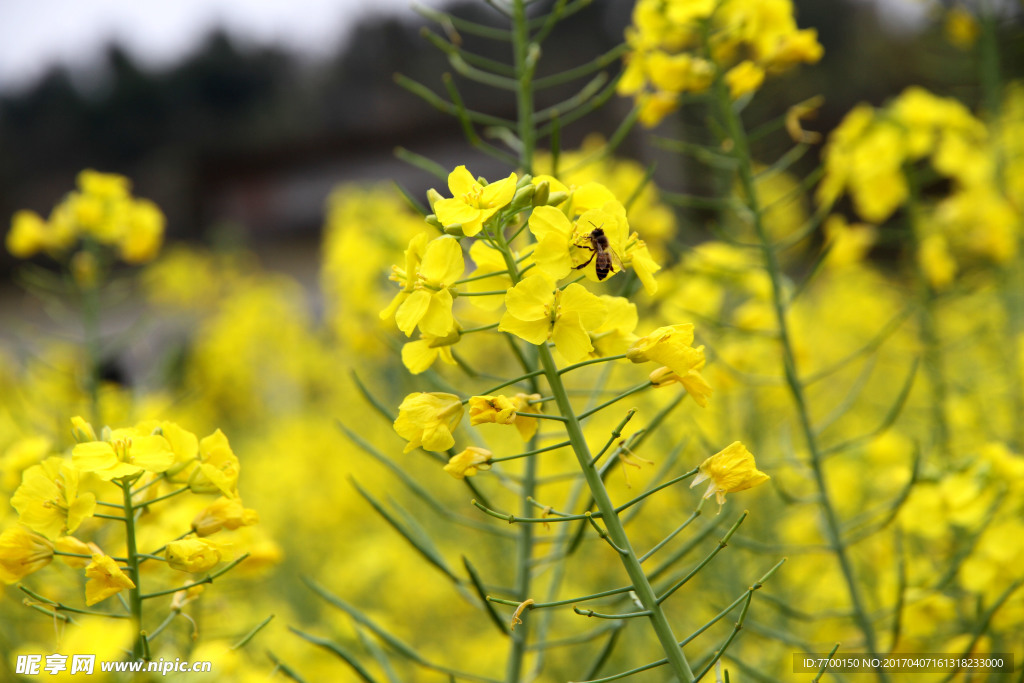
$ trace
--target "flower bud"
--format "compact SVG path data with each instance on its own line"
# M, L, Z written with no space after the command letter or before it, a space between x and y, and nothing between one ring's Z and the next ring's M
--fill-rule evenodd
M208 571L221 562L221 550L212 542L205 539L195 538L186 538L168 543L165 552L165 556L170 567L181 571L195 573Z
M549 193L547 200L546 205L551 206L557 206L565 202L569 197L569 193L562 191L555 191Z
M77 443L90 442L98 440L96 434L91 424L87 422L80 416L72 417L72 435Z
M434 209L435 203L439 200L444 198L436 189L431 188L427 190L426 195L430 206L432 211L436 212Z
M535 185L535 191L533 199L533 206L543 206L548 204L549 196L551 191L550 184L547 180L543 180Z
M255 510L245 508L239 499L222 497L198 514L192 522L191 527L198 537L205 537L224 529L233 530L258 523L259 519Z
M537 188L532 184L527 185L518 189L513 197L510 207L513 212L519 211L526 208L534 205L534 196Z

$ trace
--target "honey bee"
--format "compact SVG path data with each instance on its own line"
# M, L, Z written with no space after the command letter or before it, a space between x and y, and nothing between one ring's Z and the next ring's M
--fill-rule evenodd
M598 281L603 280L610 274L617 272L614 263L618 263L621 270L621 264L610 247L608 238L601 226L594 226L593 230L584 237L585 243L576 245L588 249L592 252L588 260L574 268L579 269L585 268L593 261L595 265L595 271Z

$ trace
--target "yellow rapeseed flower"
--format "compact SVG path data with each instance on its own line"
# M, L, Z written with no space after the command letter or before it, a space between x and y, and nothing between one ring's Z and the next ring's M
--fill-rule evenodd
M391 279L402 282L403 288L379 316L385 320L394 316L397 327L409 337L417 325L424 334L436 337L444 337L451 333L456 324L452 314L453 296L451 288L464 271L465 265L461 247L457 239L449 236L442 236L428 242L426 234L421 233L411 241L405 253L406 266L404 271L395 266Z
M470 257L476 267L471 274L472 280L466 283L465 288L469 293L495 291L504 292L512 286L511 276L507 273L507 265L501 252L482 240L475 240L471 246L469 252ZM469 297L470 303L479 308L486 310L496 310L503 304L503 294ZM526 260L520 267L525 267L531 260ZM491 277L486 277L487 273L495 273Z
M726 72L724 79L729 88L731 98L737 99L760 88L764 80L765 70L750 60L744 60Z
M455 444L452 432L460 422L463 414L463 405L460 399L452 394L436 392L427 393L417 392L406 396L399 408L399 414L393 425L396 432L409 442L404 449L406 453L420 447L430 451L445 451Z
M159 473L168 469L174 463L174 455L166 439L161 435L146 434L140 430L130 428L112 430L109 441L94 441L79 443L73 448L71 466L81 472L92 472L105 481L137 475L145 471Z
M402 363L413 374L420 374L428 369L439 359L446 364L453 365L457 364L452 351L452 346L462 338L457 324L451 333L442 337L421 334L420 340L404 343L401 352ZM482 297L473 297L474 300Z
M103 554L101 549L93 542L86 543L72 536L64 536L55 540L53 545L56 551L61 554L57 555L63 563L73 568L84 569L91 561L91 556L97 554Z
M140 199L131 203L127 208L123 235L118 244L121 257L126 263L135 264L145 263L154 260L162 244L165 226L165 216L156 204L148 200Z
M483 223L512 200L516 192L517 177L514 172L504 179L487 184L481 184L463 165L459 165L448 176L448 186L454 197L438 199L431 204L439 223L446 226L461 225L463 234L474 237L482 229Z
M800 63L813 63L819 61L823 52L814 29L797 29L792 0L638 0L634 7L632 25L626 29L626 38L631 50L625 57L626 69L618 85L619 94L633 96L640 108L640 120L646 126L656 125L664 116L677 108L680 94L705 92L722 72L733 98L758 90L766 74L781 73Z
M517 412L514 423L523 441L528 441L533 437L537 430L538 426L538 418L525 416L518 414L523 412L542 413L542 404L538 402L541 397L538 393L531 394L517 393L512 399L514 405Z
M42 536L17 525L5 530L0 535L0 581L10 584L17 582L26 576L45 567L52 561L54 554L54 545Z
M470 421L471 426L487 423L492 423L508 425L515 422L517 406L509 397L502 395L495 396L471 396L468 401Z
M191 523L191 527L197 536L202 537L209 536L223 529L233 530L258 523L259 519L258 513L252 509L245 508L239 498L222 497L198 513Z
M553 279L544 273L533 273L521 281L506 294L506 311L499 324L499 330L512 333L537 346L551 340L561 356L571 363L585 359L593 348L588 332L597 328L605 321L607 314L604 302L579 284L573 283L562 289L557 288Z
M198 447L199 466L193 470L189 478L188 485L193 493L219 493L232 498L237 496L237 484L240 471L240 464L227 439L219 428L214 433L200 440Z
M536 207L529 221L529 229L538 241L533 253L533 259L540 271L555 279L565 277L574 269L580 269L592 282L602 280L620 270L626 260L628 224L624 207L604 188L594 183L589 183L573 192L573 211L582 211L575 221L571 221L561 210L548 206ZM604 236L601 249L607 252L611 268L600 278L597 271L598 259L595 246L591 236L595 230L600 230ZM588 189L591 195L598 191L610 198L602 196L598 207L588 206Z
M480 470L490 469L490 462L492 455L489 450L477 447L468 447L450 459L443 469L457 479L462 479L468 476L473 476Z
M16 258L29 258L44 250L56 250L67 245L61 243L60 235L41 217L33 211L21 210L14 213L11 228L6 237L6 246L9 252Z
M170 567L179 571L195 573L208 571L221 562L222 556L220 548L213 542L203 538L188 537L183 539L173 541L166 546L165 556Z
M101 554L93 554L91 563L85 568L85 575L88 579L86 586L86 604L90 606L118 593L122 590L134 588L135 584L132 580L117 564L111 557Z
M741 442L736 441L718 453L706 459L699 467L699 472L691 484L691 488L710 479L710 483L703 497L707 499L714 495L720 506L725 503L725 494L749 489L767 481L770 477L757 469L754 457Z
M41 464L33 466L24 471L21 484L11 497L11 505L19 512L19 520L28 527L52 540L75 531L86 518L91 517L96 505L95 495L88 492L78 495L79 472L70 466L65 458L53 456Z
M957 2L946 14L944 25L944 32L947 40L956 47L965 51L971 49L975 44L980 33L980 27L976 18L961 4Z
M623 354L637 339L634 331L638 323L638 314L636 305L624 297L615 297L608 295L601 295L601 299L605 304L607 312L607 319L603 324L589 332L593 350L590 357L597 358Z
M674 381L680 382L698 405L706 408L712 389L700 373L705 364L704 347L691 347L694 337L694 326L690 322L658 328L644 337L638 339L626 353L628 359L635 363L651 361L667 366L671 372L657 371L651 375L651 381L659 385Z

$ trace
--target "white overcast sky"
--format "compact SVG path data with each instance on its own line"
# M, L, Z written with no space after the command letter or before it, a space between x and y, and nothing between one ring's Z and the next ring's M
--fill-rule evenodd
M331 54L347 31L362 15L410 12L410 0L0 0L0 91L22 87L33 82L54 63L63 63L79 74L87 72L101 60L105 46L116 40L144 65L161 66L171 64L194 48L214 28L221 25L241 44L279 44L312 57ZM918 14L931 3L918 0L863 0L878 4L887 18L906 21L908 14ZM440 0L421 0L434 7L443 4Z
M0 89L16 88L32 82L51 65L59 62L78 70L87 70L101 59L105 46L115 40L124 46L144 64L157 66L170 64L191 50L215 27L222 26L241 44L282 44L296 51L313 56L331 54L350 26L363 15L410 12L410 0L0 0Z

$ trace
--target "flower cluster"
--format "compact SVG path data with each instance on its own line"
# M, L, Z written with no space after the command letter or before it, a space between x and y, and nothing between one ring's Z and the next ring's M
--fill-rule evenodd
M18 211L14 216L11 230L7 233L6 244L11 254L19 258L28 258L42 251L60 260L77 248L81 249L72 260L88 260L89 244L111 247L123 261L134 265L151 261L159 251L163 238L165 217L152 201L131 196L129 179L120 175L84 170L77 177L78 188L54 207L47 220L31 210ZM95 266L79 263L79 269L87 269Z
M518 177L514 174L494 183L474 179L463 165L451 172L448 185L454 197L445 198L435 191L430 192L434 212L427 220L445 232L434 237L422 232L413 236L405 250L404 265L393 265L391 279L401 287L379 317L392 320L410 338L418 329L419 337L403 346L403 363L414 373L424 372L438 359L454 365L453 347L461 340L464 328L455 316L455 298L462 296L474 302L472 315L503 308L497 327L535 344L552 343L563 359L574 363L595 352L596 339L607 337L610 311L624 310L628 303L623 297L597 296L577 282L560 283L569 276L602 283L629 269L650 294L658 290L653 276L660 268L637 233L630 230L625 208L606 187L594 181L570 187L550 176ZM526 211L531 211L526 226L536 242L527 246L521 254L498 233ZM475 268L466 276L465 240L475 236L467 253ZM611 327L627 340L632 332L618 321Z
M626 71L618 86L619 94L634 96L640 108L640 120L647 126L654 126L679 106L680 94L705 92L721 78L734 99L758 90L768 74L781 73L800 63L816 63L823 54L815 29L797 29L791 0L638 0L633 12L633 22L625 34L631 49L627 61Z
M12 584L45 567L56 557L72 567L84 570L86 605L91 606L126 590L138 591L140 582L139 567L143 558L163 560L170 568L189 573L209 572L229 556L221 546L207 538L223 529L233 530L258 523L256 511L243 507L237 488L240 462L220 429L203 439L169 421L146 421L127 428L96 430L80 416L71 420L71 432L77 442L69 455L52 455L23 471L20 484L11 495L11 504L18 514L18 524L0 533L0 580ZM187 492L219 496L196 514L191 524L159 541L159 533L168 533L155 510L158 502ZM128 533L105 533L106 527L121 520ZM135 595L131 602L139 608L131 616L140 619L143 595ZM95 539L86 543L74 535L87 528ZM143 556L137 547L145 539L156 544ZM147 523L155 525L152 531L145 530Z
M1024 165L1008 150L1020 145L1012 141L1022 133L1020 90L1009 92L1004 120L992 131L956 99L937 96L913 85L879 110L863 103L850 111L830 136L824 154L825 175L816 193L820 204L830 206L844 193L848 194L857 213L867 222L880 223L890 218L896 210L912 201L920 201L921 174L914 167L924 164L951 183L952 191L931 207L932 220L915 222L919 265L933 288L942 290L952 282L963 261L971 258L1006 264L1017 253L1021 194L1013 194L1024 176Z
M471 310L492 320L471 331L481 332L493 329L524 341L571 364L612 361L625 358L635 363L655 362L658 366L637 390L679 383L700 407L707 406L713 389L701 373L706 361L703 346L694 347L694 325L687 323L658 328L642 338L633 334L639 320L636 305L626 297L593 293L627 269L649 295L658 292L654 276L659 269L642 238L630 230L625 208L606 186L591 180L568 186L550 174L518 179L514 174L496 183L473 179L461 165L449 176L450 200L432 192L433 215L426 219L445 231L432 239L419 232L405 250L405 268L394 266L392 278L402 287L380 317L391 318L408 337L418 327L421 339L405 344L402 361L414 374L426 370L437 357L454 362L453 348L470 332L455 320L453 308L457 296L491 300ZM489 392L464 399L451 392L415 392L405 396L392 427L406 442L405 450L448 451L450 456L444 470L459 480L489 469L496 460L490 449L472 445L455 453L456 433L468 406L470 427L486 424L514 425L524 442L532 441L544 416L542 395L522 392L511 395ZM700 480L711 478L720 503L725 492L743 490L768 479L753 467L753 457L738 442L702 465ZM468 251L477 269L463 281L465 238L476 237ZM638 466L642 460L623 447L618 458L625 464ZM560 404L561 420L577 419ZM519 235L534 238L523 245L513 243Z

